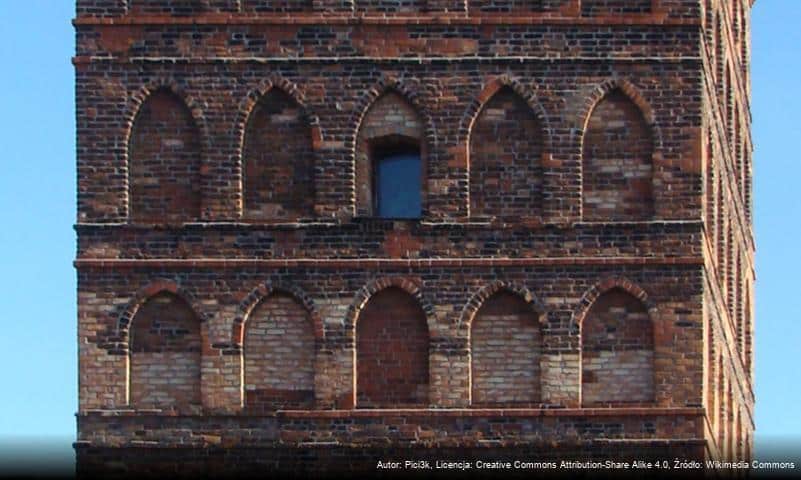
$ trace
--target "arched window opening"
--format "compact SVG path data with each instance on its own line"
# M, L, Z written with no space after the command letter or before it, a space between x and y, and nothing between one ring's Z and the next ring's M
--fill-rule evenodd
M193 310L182 298L167 292L162 292L148 299L138 310L131 322L130 335L130 404L138 408L149 408L182 409L201 404L200 376L201 350L200 322Z
M246 322L243 346L244 390L244 407L251 411L270 411L283 408L311 408L314 403L314 378L315 340L312 322L306 309L293 296L283 293L274 293L259 303L249 314Z
M405 99L396 93L390 92L382 96L369 108L362 121L356 140L356 211L359 216L414 219L422 216L425 168L425 146L423 142L423 123L418 113Z
M537 312L533 310L531 305L514 293L501 291L488 298L476 313L471 325L471 368L472 406L533 406L541 402L540 371L540 362L542 346L542 336Z
M426 406L428 402L429 378L429 336L425 313L414 297L400 288L390 287L375 294L363 308L356 322L356 364L357 408L371 408L415 406Z
M175 222L196 220L200 217L201 205L201 180L200 176L201 150L200 132L189 110L182 100L167 89L159 89L149 96L140 108L132 127L129 148L130 213L133 220L147 222Z
M613 289L599 296L587 313L581 325L582 349L582 405L586 407L649 403L654 401L654 335L652 322L644 305L638 299L621 289Z

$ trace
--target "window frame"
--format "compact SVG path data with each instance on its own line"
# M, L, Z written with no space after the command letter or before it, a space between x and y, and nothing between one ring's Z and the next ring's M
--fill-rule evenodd
M424 183L426 168L425 154L422 140L404 135L392 134L370 139L368 143L368 151L370 186L370 218L389 220L420 221L424 216L426 195ZM378 165L381 160L398 155L413 155L418 157L420 165L418 191L420 208L417 216L400 217L379 215L380 207L379 169Z

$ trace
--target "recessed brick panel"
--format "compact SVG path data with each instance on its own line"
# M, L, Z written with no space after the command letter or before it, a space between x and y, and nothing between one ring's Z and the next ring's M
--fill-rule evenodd
M581 326L582 332L582 405L587 406L600 406L613 404L653 402L654 398L654 336L652 322L646 309L638 299L618 289L614 289L600 296L587 313Z
M201 345L200 324L199 320L189 305L180 298L168 293L161 293L149 299L141 306L132 320L130 331L130 404L138 408L168 408L182 409L189 406L199 406L201 402L200 381Z
M359 315L356 325L357 406L361 408L413 406L426 406L428 402L429 374L429 337L425 314L413 296L398 288L390 287L375 294L368 302Z
M279 89L273 88L261 98L250 115L244 139L243 158L244 192L244 216L249 219L274 220L291 220L310 215L314 206L312 138L310 127L299 105L288 95Z
M174 222L195 220L200 216L201 204L201 184L200 180L201 146L200 133L189 110L183 101L165 88L151 94L140 108L133 125L129 148L130 216L134 221L155 222Z
M493 216L508 220L518 221L522 218L536 217L541 214L542 192L542 132L538 121L528 104L508 86L498 91L484 107L475 121L470 137L470 213L476 216Z
M472 402L473 406L529 406L540 402L540 362L542 343L538 314L532 310L532 306L515 294L500 291L486 300L473 319L471 329L471 360Z
M272 295L257 305L248 317L245 328L244 347L244 384L245 408L251 411L266 411L282 408L311 408L314 402L314 373L315 341L312 323L305 308L290 295L279 293Z
M592 221L613 220L642 220L651 218L654 212L652 155L654 146L651 131L638 107L621 90L613 90L596 105L589 119L583 141L583 169L582 173L583 197L583 219Z

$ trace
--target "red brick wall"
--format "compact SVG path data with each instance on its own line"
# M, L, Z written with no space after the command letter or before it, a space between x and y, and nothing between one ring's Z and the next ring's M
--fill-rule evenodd
M244 216L250 219L271 220L291 220L311 215L314 201L313 186L313 158L311 129L299 106L289 95L274 87L260 99L250 116L245 134L243 153L244 182Z
M398 288L390 287L377 293L370 299L361 312L356 323L356 354L357 406L365 408L376 407L392 407L428 404L429 372L429 337L425 314L413 296Z
M622 290L614 289L598 297L582 322L582 405L589 406L630 403L646 403L654 401L654 330L649 314L640 301Z
M470 214L476 216L496 216L509 221L538 217L542 211L542 167L541 162L543 135L539 122L528 104L509 87L504 87L489 100L475 121L470 136Z
M639 108L621 90L613 90L596 105L589 119L583 141L583 169L582 173L583 191L583 219L588 220L638 220L650 218L654 213L652 156L654 146L651 132Z
M200 177L201 151L200 135L189 110L181 99L166 89L160 89L150 95L140 108L132 129L129 148L130 215L134 221L157 222L191 221L199 218L201 207Z
M471 327L471 363L472 405L476 406L487 405L510 406L532 405L540 402L540 362L542 343L538 314L532 310L532 306L516 294L502 291L487 299L474 317Z
M188 304L178 297L168 293L161 293L150 298L140 307L133 319L130 329L130 404L138 408L156 407L161 408L183 410L190 406L199 406L201 402L200 384L201 338L199 320Z
M243 351L244 361L244 401L246 409L266 411L281 408L311 408L314 403L314 373L315 341L312 323L305 308L289 294L276 293L267 298L254 308L246 321Z

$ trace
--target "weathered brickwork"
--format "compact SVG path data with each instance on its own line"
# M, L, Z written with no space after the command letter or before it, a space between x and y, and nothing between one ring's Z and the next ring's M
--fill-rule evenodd
M420 306L410 294L397 287L390 287L374 295L359 314L356 325L356 406L364 408L424 406L428 405L429 375L429 338L425 314Z
M168 293L159 293L146 301L139 309L134 317L130 328L129 381L129 404L143 408L160 408L184 410L201 405L201 383L200 370L201 348L200 322L188 304L180 298Z
M279 88L272 88L260 98L250 115L244 138L243 157L243 175L244 217L255 220L294 220L311 216L313 209L313 164L312 135L308 120L297 103Z
M277 293L265 299L249 314L246 322L243 346L244 392L244 401L246 409L267 412L280 408L306 408L314 406L315 341L313 325L305 308L289 294Z
M585 407L631 403L647 403L653 401L654 387L654 367L653 356L654 332L647 310L638 299L621 290L611 290L598 297L582 322L582 403Z
M523 299L513 293L503 291L495 294L484 302L472 321L470 336L472 396L470 405L526 406L535 405L541 402L541 381L540 366L542 347L542 336L538 313Z
M79 357L78 467L87 473L125 465L129 472L210 471L234 468L305 473L374 469L376 460L409 451L512 459L517 451L542 452L545 458L623 458L627 456L744 459L753 453L753 270L748 0L466 0L77 0L76 53ZM377 218L377 160L395 152L420 154L420 218Z
M471 129L469 158L470 180L470 216L495 216L502 220L517 221L524 219L541 219L543 174L542 161L544 134L534 113L528 104L507 85L498 92L486 103Z
M653 1L649 0L581 0L581 9L582 15L589 16L602 15L619 14L646 13L651 11Z
M583 216L584 220L647 220L653 215L653 173L652 158L654 149L652 134L639 108L618 88L607 94L595 107L589 119L583 141L582 157L583 161L582 180Z
M133 220L154 222L190 221L200 218L201 195L199 190L201 147L200 133L188 109L181 99L167 89L160 89L151 94L141 106L132 130L128 151L130 166L130 216Z

